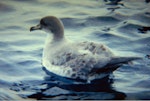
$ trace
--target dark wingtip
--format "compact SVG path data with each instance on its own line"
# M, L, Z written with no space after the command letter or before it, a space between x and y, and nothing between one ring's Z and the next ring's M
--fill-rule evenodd
M127 63L134 60L142 59L142 57L113 57L109 63L111 65L116 64L118 64L123 63L121 64Z

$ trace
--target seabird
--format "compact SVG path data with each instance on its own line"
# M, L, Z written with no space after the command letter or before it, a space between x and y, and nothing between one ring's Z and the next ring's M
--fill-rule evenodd
M40 23L36 26L30 28L30 31L39 30L43 30L47 32L49 32L48 33L43 52L42 65L49 71L63 77L74 79L78 79L85 80L88 82L95 79L100 79L104 77L109 75L115 70L122 65L127 63L133 60L140 59L137 57L124 57L114 56L114 55L108 47L104 45L99 43L89 42L87 41L78 43L78 42L73 43L66 39L64 35L64 28L63 24L60 19L54 16L46 16L40 20Z

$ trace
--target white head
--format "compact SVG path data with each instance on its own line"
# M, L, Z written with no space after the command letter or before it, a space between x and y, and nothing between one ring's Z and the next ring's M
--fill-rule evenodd
M30 28L30 31L39 30L43 30L47 32L51 32L53 34L54 40L55 38L58 39L62 39L64 36L64 27L61 21L57 18L53 16L48 16L46 17L45 17L40 20L40 24L37 25Z

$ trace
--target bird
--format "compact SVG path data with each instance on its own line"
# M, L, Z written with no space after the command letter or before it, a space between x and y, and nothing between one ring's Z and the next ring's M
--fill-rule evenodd
M105 77L109 75L118 68L122 66L124 64L126 64L131 61L138 59L140 59L140 57L129 57L115 56L111 50L110 48L103 44L98 43L89 41L77 42L72 42L64 36L64 26L61 20L58 18L54 16L46 16L41 19L38 25L34 26L30 28L30 31L41 30L47 32L47 37L45 42L45 46L43 50L42 63L43 66L49 71L53 73L62 77L68 78L76 80L77 79L84 80L88 82L89 82L95 79L100 79Z

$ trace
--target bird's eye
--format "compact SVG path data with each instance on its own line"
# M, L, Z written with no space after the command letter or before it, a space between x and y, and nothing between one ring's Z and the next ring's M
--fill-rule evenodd
M41 20L40 23L42 25L47 26L47 25L44 20Z

